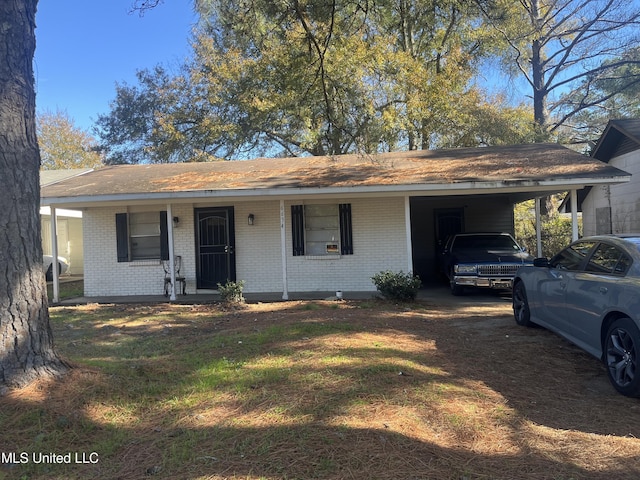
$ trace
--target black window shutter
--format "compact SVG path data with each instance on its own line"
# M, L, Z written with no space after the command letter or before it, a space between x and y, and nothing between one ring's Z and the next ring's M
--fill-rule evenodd
M169 260L168 234L167 219L167 211L160 211L160 256L161 260Z
M351 204L339 204L340 237L341 243L341 255L349 255L353 254L352 225Z
M116 230L117 252L117 262L129 262L129 253L128 248L129 244L128 225L128 215L125 213L116 213Z
M292 205L291 208L292 233L293 249L293 256L302 256L305 254L304 225L304 205Z

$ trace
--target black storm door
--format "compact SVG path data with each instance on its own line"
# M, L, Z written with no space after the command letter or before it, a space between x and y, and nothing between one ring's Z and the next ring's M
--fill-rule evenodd
M235 261L234 211L233 207L225 207L221 208L195 209L196 232L197 278L197 288L204 289L217 289L218 282L223 284L229 280L236 281Z

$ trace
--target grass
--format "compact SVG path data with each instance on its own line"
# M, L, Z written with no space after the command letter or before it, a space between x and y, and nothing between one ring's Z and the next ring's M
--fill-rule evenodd
M507 304L459 307L414 304L410 307L381 302L321 302L264 303L233 308L216 305L165 305L57 307L50 310L58 351L76 367L60 381L43 381L0 398L0 452L78 454L97 463L15 463L4 457L0 479L116 479L120 478L249 479L436 478L440 479L633 478L640 476L640 405L609 390L598 363L544 330L523 330L513 324ZM546 364L532 360L547 356L552 360Z
M75 281L64 281L59 284L59 296L60 300L69 298L82 297L84 294L84 280L77 280ZM53 298L53 285L51 282L47 282L47 288L48 298L51 299Z

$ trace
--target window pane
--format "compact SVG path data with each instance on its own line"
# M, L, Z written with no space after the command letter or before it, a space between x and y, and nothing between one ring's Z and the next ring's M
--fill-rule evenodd
M307 255L337 255L340 253L339 242L340 235L339 224L339 213L338 205L305 205L305 243Z
M612 273L620 258L622 252L621 252L611 245L601 244L595 251L588 264L586 270L591 272L608 273Z
M632 263L632 259L630 257L623 253L617 265L615 266L614 271L615 274L619 274L623 275L626 274L630 267Z
M160 237L146 236L148 237L141 237L131 238L131 257L133 260L148 259L160 259Z
M566 248L554 257L551 261L551 265L557 268L565 270L578 270L586 256L596 243L593 242L581 242Z
M154 235L160 236L159 213L157 212L146 212L142 213L130 213L130 233L132 237Z
M131 254L131 260L150 259L160 259L160 216L158 212L139 212L139 213L130 213L129 219Z

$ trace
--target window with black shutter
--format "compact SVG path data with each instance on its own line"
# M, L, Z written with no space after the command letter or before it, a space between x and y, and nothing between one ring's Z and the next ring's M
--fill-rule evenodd
M293 256L332 256L349 255L353 254L352 225L351 204L310 204L308 205L295 205L291 206L293 252Z
M169 256L168 245L167 211L159 212L143 212L121 213L116 214L116 228L117 262L127 262L139 260L158 259L166 260Z

